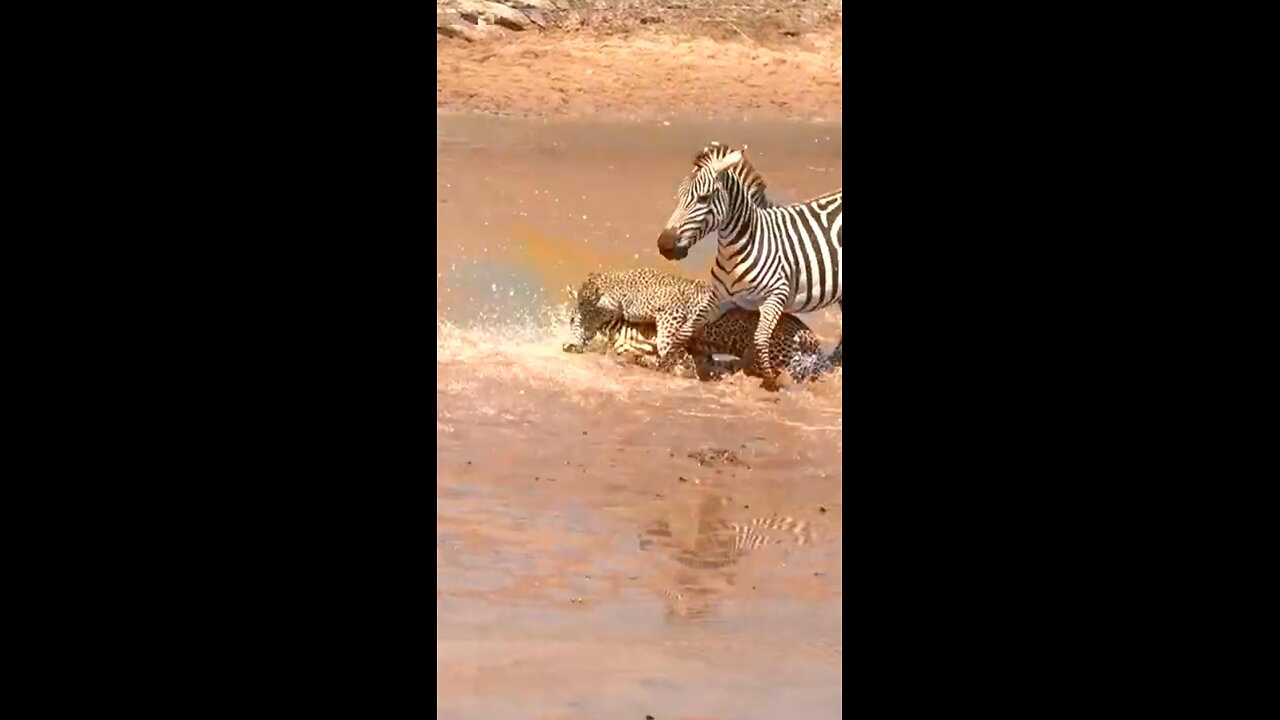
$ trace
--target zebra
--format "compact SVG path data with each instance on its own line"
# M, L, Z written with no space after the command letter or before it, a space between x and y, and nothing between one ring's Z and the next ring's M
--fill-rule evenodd
M777 389L777 366L769 352L769 339L782 312L810 312L837 303L842 310L842 188L801 203L777 206L766 198L766 182L745 157L746 145L740 151L712 142L694 158L693 172L681 182L675 194L677 205L657 240L660 255L669 260L684 260L693 244L715 231L719 236L719 247L712 275L716 301L704 306L675 334L674 343L685 343L697 330L735 306L760 311L754 338L755 358L767 389ZM830 358L835 365L842 362L842 337Z

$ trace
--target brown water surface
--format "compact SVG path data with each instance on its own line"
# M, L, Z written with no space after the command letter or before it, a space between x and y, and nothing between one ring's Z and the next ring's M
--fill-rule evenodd
M715 248L712 237L679 264L659 257L655 240L673 206L672 193L698 150L710 140L750 145L748 152L777 200L801 200L842 186L840 126L682 121L662 123L521 120L441 115L437 140L437 706L444 718L836 718L842 709L842 373L770 394L742 376L714 384L657 374L598 353L565 355L564 285L579 282L592 270L650 266L697 277L707 277ZM843 325L837 309L801 316L831 348Z

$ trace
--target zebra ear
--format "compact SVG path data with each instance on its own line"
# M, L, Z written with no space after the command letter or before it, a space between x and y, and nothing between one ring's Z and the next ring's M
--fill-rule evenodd
M739 162L744 158L741 150L736 150L716 161L711 165L711 169L717 174Z

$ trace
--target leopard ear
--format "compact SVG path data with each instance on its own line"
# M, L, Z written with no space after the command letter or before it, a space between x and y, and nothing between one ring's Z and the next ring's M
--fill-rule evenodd
M571 299L577 299L577 290L571 285L565 286L565 291Z

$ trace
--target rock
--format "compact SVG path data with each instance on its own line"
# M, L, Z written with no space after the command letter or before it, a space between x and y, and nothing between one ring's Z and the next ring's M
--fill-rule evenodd
M475 42L485 40L503 32L492 25L478 26L465 23L456 23L437 27L437 34L448 37L462 39L468 42Z
M502 4L485 0L466 0L459 4L459 13L464 20L478 24L480 20L514 30L521 31L525 30L531 23L528 17L520 11Z
M527 16L531 23L541 28L546 28L548 25L547 17L542 11L535 9L524 10L524 14Z
M503 4L519 9L533 9L548 12L552 12L560 8L550 0L504 0Z

